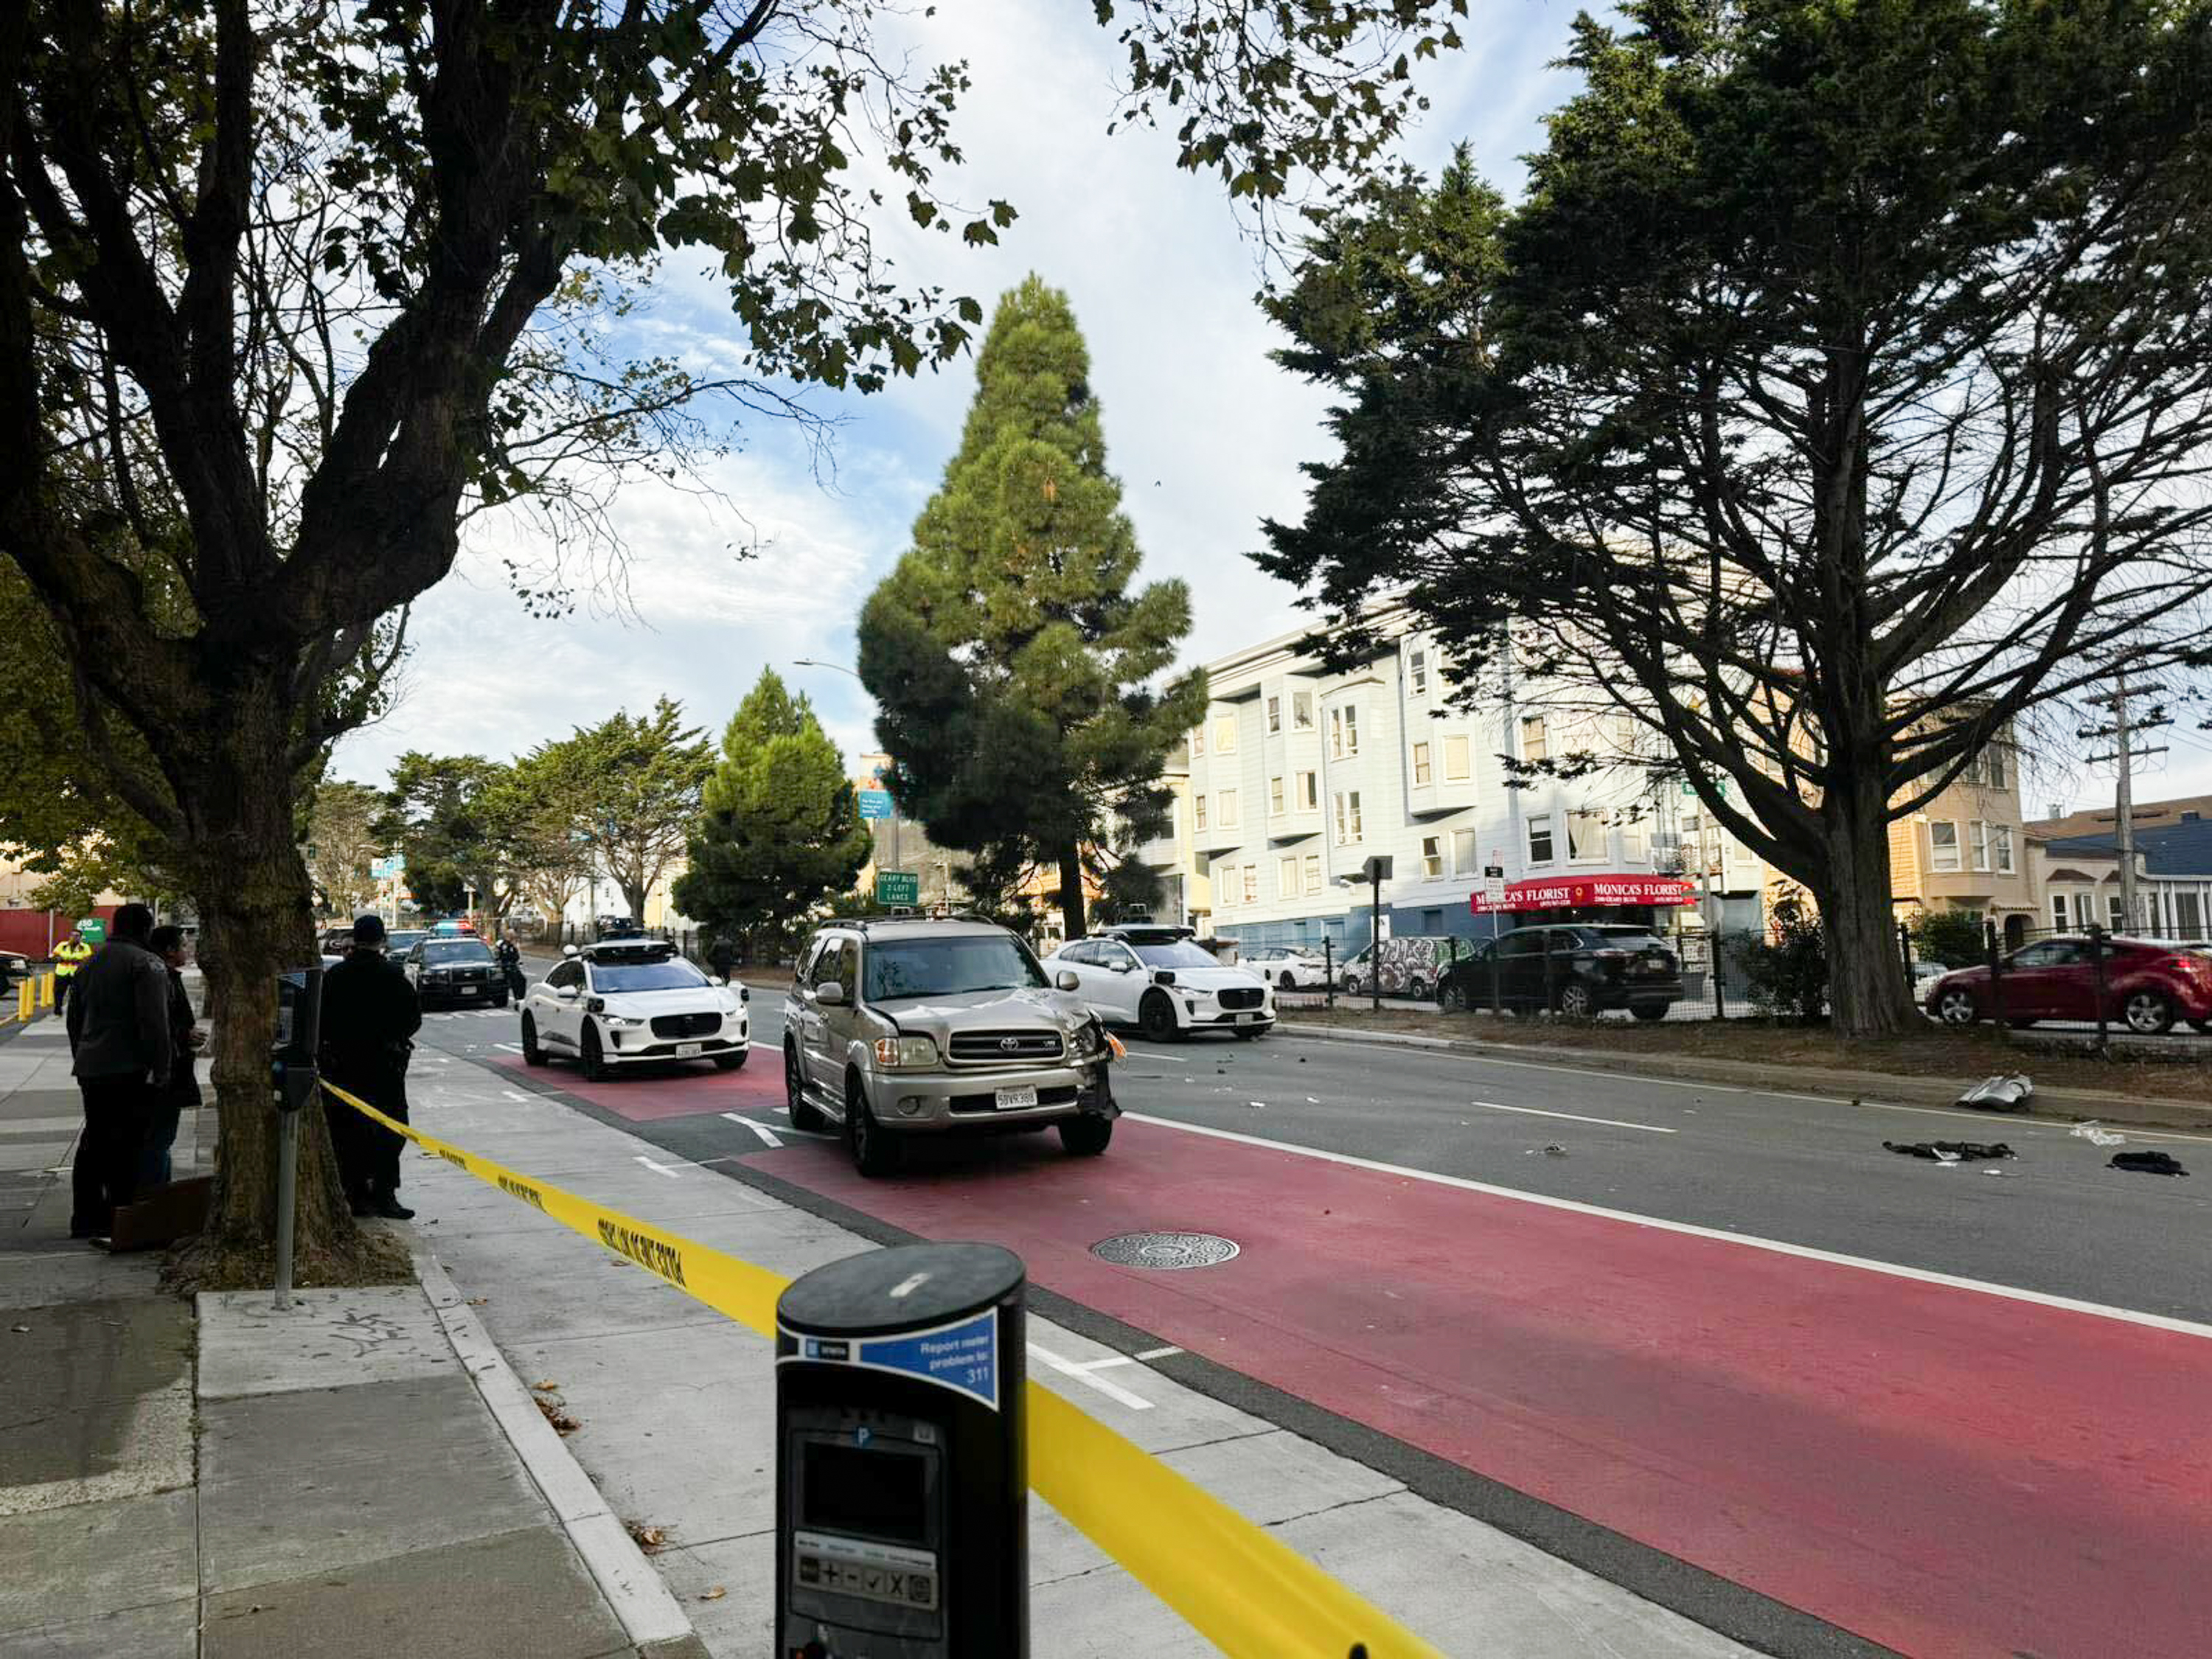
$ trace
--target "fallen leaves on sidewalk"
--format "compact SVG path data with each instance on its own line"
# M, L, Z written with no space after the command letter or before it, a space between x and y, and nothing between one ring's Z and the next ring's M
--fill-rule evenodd
M716 1585L702 1593L698 1599L703 1601L714 1601L724 1598L726 1595L726 1586Z
M545 1379L532 1385L533 1390L539 1392L553 1392L557 1390L560 1385L554 1379Z
M581 1424L567 1412L560 1402L533 1394L532 1399L541 1413L557 1433L565 1437L580 1430Z
M625 1519L623 1522L626 1530L642 1552L650 1554L656 1553L665 1547L665 1528L649 1525L638 1521Z

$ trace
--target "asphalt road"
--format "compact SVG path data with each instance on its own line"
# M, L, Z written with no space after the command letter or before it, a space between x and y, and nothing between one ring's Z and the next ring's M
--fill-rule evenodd
M2212 1604L2212 1185L2111 1170L2107 1152L2057 1128L1969 1115L1280 1036L1132 1046L1115 1089L1127 1115L1105 1158L1068 1159L1048 1136L930 1146L896 1180L862 1182L833 1141L795 1133L780 1111L779 996L757 991L754 1063L734 1076L697 1070L586 1086L568 1068L520 1073L510 1017L471 1013L429 1022L431 1044L496 1062L680 1156L892 1237L996 1237L1024 1253L1036 1285L1106 1331L1178 1345L1196 1358L1163 1365L1776 1653L2198 1654ZM1151 1228L1218 1232L1243 1248L1222 1267L1168 1274L1107 1267L1088 1248L1112 1233ZM1883 1140L2004 1139L2016 1158L1946 1166L1891 1153ZM2130 1145L2160 1146L2212 1175L2212 1137L2129 1133Z

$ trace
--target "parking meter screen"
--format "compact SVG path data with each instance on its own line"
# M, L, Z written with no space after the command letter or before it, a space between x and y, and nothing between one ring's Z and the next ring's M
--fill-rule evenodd
M805 1448L801 1497L802 1526L914 1545L927 1545L925 1459L918 1455L814 1442Z

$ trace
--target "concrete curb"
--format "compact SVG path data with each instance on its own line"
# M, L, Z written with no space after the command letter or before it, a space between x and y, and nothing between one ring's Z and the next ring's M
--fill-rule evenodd
M1792 1095L1824 1094L1842 1101L1865 1097L1918 1105L1955 1107L1960 1095L1973 1080L1917 1079L1902 1073L1844 1073L1814 1068L1794 1069L1782 1085L1750 1063L1601 1049L1560 1048L1278 1022L1277 1033L1308 1039L1418 1048L1535 1065L1642 1074L1738 1087L1773 1088ZM1987 1113L1992 1118L2067 1124L2091 1119L2148 1128L2203 1129L2212 1126L2212 1108L2195 1102L2100 1095L2075 1090L2044 1089L2035 1097L2045 1109L2039 1114ZM2033 1056L2022 1054L2020 1068L2033 1073Z
M628 1639L651 1659L705 1659L706 1650L684 1610L544 1415L445 1269L426 1247L417 1246L415 1260L423 1291L469 1376L612 1609Z

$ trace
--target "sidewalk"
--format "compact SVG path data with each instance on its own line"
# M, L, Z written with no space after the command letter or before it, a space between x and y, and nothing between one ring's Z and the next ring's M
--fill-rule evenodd
M45 1019L0 1042L0 1651L13 1659L380 1659L396 1652L556 1659L694 1659L701 1651L684 1620L482 1335L465 1362L474 1322L455 1293L442 1310L417 1285L302 1292L295 1309L278 1315L267 1291L199 1297L197 1308L157 1290L159 1253L112 1256L67 1239L68 1155L76 1133L76 1096L58 1023ZM187 1115L174 1154L180 1171L205 1168L213 1112ZM527 1419L513 1439L494 1412L502 1388Z
M757 1659L773 1620L773 1364L764 1340L437 1158L410 1152L405 1178L416 1227L527 1382L551 1390L580 1426L567 1443L617 1513L665 1534L655 1563L716 1659ZM1139 1354L1119 1353L1030 1311L1031 1375L1262 1525L1448 1654L1563 1659L1611 1652L1650 1659L1714 1659L1752 1651L1464 1514L1412 1494L1398 1480L1171 1380ZM414 1121L470 1151L790 1276L870 1246L863 1237L538 1094L537 1079L457 1059L417 1070ZM1172 1659L1214 1652L1211 1645L1041 1501L1031 1500L1032 1650L1055 1659ZM757 1150L760 1143L732 1124L730 1152Z

